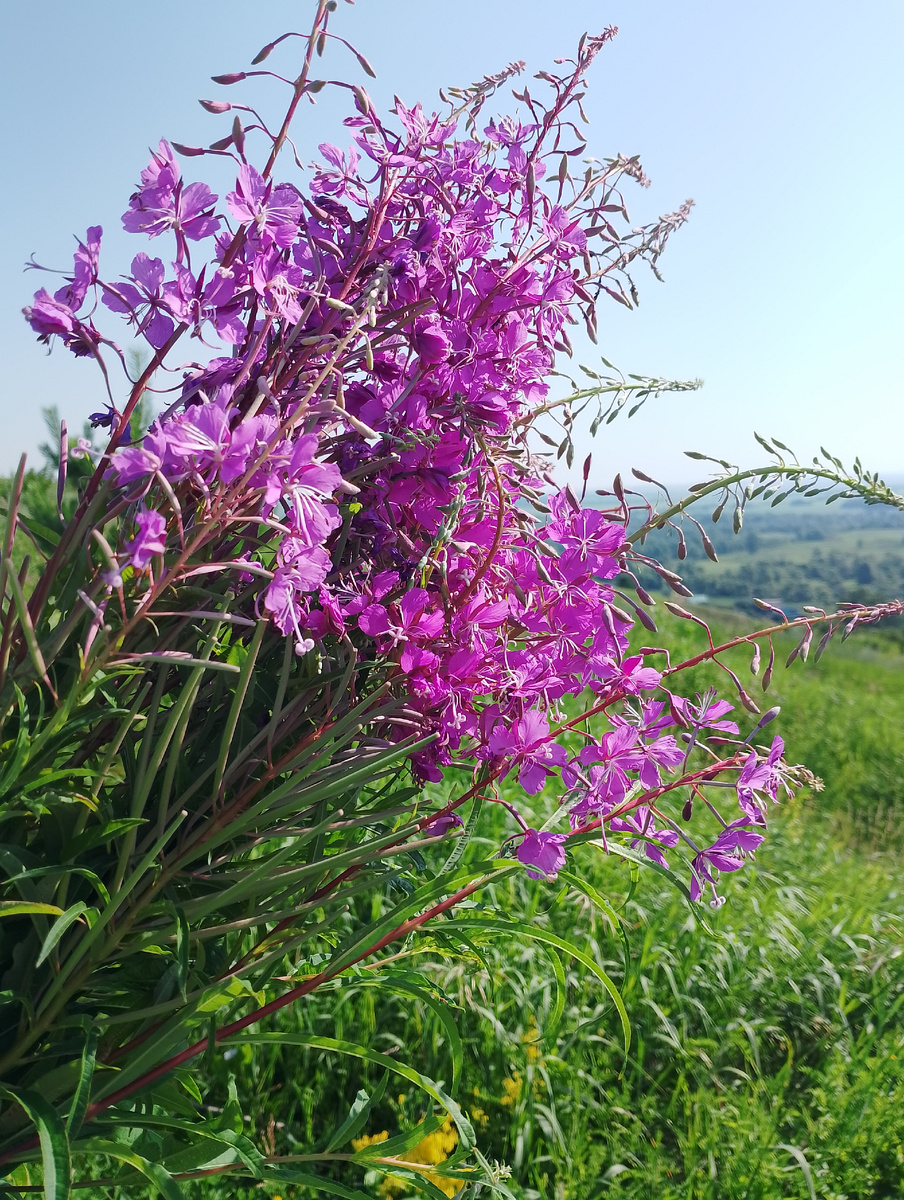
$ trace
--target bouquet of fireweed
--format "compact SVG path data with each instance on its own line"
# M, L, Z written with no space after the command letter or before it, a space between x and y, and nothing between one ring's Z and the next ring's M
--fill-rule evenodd
M487 117L485 107L523 63L445 96L443 115L397 106L384 122L361 86L314 77L334 4L320 0L309 35L286 34L256 55L258 66L284 41L301 36L301 72L290 79L264 68L215 77L224 86L267 74L288 88L286 115L272 128L248 105L202 100L207 111L231 114L231 130L208 149L159 143L122 218L144 240L125 278L99 276L100 227L90 228L60 289L39 291L25 315L38 336L98 362L109 402L91 421L108 440L60 438L56 513L40 521L29 508L24 463L9 488L0 567L0 784L1 1155L8 1193L67 1197L73 1175L112 1185L145 1183L176 1197L179 1178L229 1174L356 1197L354 1170L389 1174L429 1196L476 1184L507 1194L502 1172L486 1163L454 1095L461 1057L452 1027L448 1086L426 1078L405 1058L332 1038L286 1039L362 1060L423 1089L427 1113L416 1127L382 1143L351 1145L376 1097L360 1097L346 1123L300 1155L266 1156L227 1110L205 1111L195 1068L229 1048L278 1038L258 1028L266 1016L374 967L391 989L396 962L426 928L441 928L447 945L486 932L541 939L559 981L561 954L576 957L607 991L629 1045L629 1019L615 984L583 948L461 902L513 871L568 881L621 929L608 900L565 868L568 851L590 841L718 905L720 875L737 870L764 840L767 806L807 774L783 763L783 743L720 653L746 641L773 666L772 634L799 627L803 659L819 626L822 640L903 608L897 604L786 618L677 664L662 647L627 651L634 621L654 633L649 586L688 596L679 576L642 552L646 533L667 524L708 537L685 510L709 495L740 524L746 500L763 491L831 489L904 506L879 480L827 456L804 468L768 442L769 464L744 472L716 459L717 475L660 511L618 477L596 506L552 483L543 441L572 465L572 423L591 404L592 431L650 395L697 385L587 373L589 385L551 391L557 355L572 353L568 329L581 322L595 341L597 300L636 301L632 270L643 260L653 267L690 204L642 229L629 226L621 186L647 182L636 158L587 159L579 126L585 72L614 31L582 39L575 58L518 92L519 116ZM327 85L349 89L346 148L324 143L313 169L303 168L289 135L296 109ZM150 356L121 401L112 368L134 362L101 329L107 312L118 313ZM183 174L179 159L213 154L235 161L235 186L223 199ZM721 665L742 710L714 694L682 696L676 676L705 659ZM451 1118L459 1141L437 1178L407 1154ZM486 803L508 809L512 834L490 857L473 836ZM411 1002L440 1007L406 960L397 985ZM132 419L151 393L164 405L146 432Z

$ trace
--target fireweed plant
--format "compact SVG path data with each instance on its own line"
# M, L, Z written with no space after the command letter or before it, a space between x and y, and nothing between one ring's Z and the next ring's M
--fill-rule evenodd
M658 646L626 653L633 621L653 632L651 584L688 596L679 576L642 552L648 531L674 524L682 552L689 505L713 494L740 519L752 495L824 490L904 505L858 464L850 475L829 454L805 468L768 442L769 465L743 472L717 460L718 474L661 512L618 479L596 507L553 483L544 441L572 464L572 422L592 403L593 430L649 395L696 385L596 375L557 400L550 383L577 323L595 339L598 300L635 304L634 267L655 264L690 204L642 229L629 226L622 186L648 184L637 158L588 159L582 134L584 75L615 30L581 40L576 56L514 93L518 115L487 116L487 105L523 64L446 95L441 115L397 103L384 121L361 86L314 77L335 3L320 0L310 34L279 37L253 60L303 47L297 78L259 69L215 77L224 88L263 74L285 85L290 101L278 126L232 100L201 101L211 114L230 113L231 132L208 148L159 143L121 220L142 241L126 277L100 277L101 227L88 230L61 288L39 291L24 315L43 343L58 342L101 367L109 401L91 420L107 445L60 437L58 526L39 525L19 506L25 460L9 494L0 578L2 1076L0 1143L8 1194L69 1195L75 1157L96 1184L148 1185L176 1197L179 1179L229 1174L356 1197L354 1171L389 1174L430 1196L445 1195L408 1154L452 1117L459 1148L441 1167L445 1179L507 1193L503 1170L485 1162L454 1096L462 1059L456 1029L409 957L425 933L440 929L446 948L486 931L541 939L558 980L560 954L572 954L607 988L628 1044L631 1027L617 988L589 953L468 899L511 872L566 881L620 921L605 899L566 869L572 849L589 842L671 877L691 900L722 904L721 882L763 844L768 806L808 776L783 761L783 743L721 654L747 642L774 667L773 634L799 628L799 655L903 605L807 612L676 664ZM246 1134L237 1098L211 1110L193 1072L223 1050L281 1040L359 1059L382 1072L382 1084L304 1154L267 1157ZM346 1041L264 1032L267 1015L368 973L439 1014L449 1032L449 1080L428 1080L405 1058ZM354 107L344 145L322 144L313 169L303 167L289 133L298 109L326 86L345 88ZM422 1088L426 1114L416 1128L376 1144L358 1136L392 1074ZM129 360L102 329L116 313L151 356L120 406L111 378ZM506 806L512 835L489 860L476 859L471 838L483 803ZM680 672L706 659L721 665L732 696L680 694ZM234 186L223 198L182 171L208 154L234 162ZM133 436L132 415L151 385L165 407L143 436ZM95 465L72 503L66 469L71 454ZM531 796L528 820L513 800Z

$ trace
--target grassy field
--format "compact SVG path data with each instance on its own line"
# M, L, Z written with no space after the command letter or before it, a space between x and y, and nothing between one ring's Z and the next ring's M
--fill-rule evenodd
M789 757L805 762L824 780L825 789L775 809L769 838L754 865L727 880L728 903L719 911L691 908L650 871L633 880L627 865L586 846L573 866L618 908L630 954L606 919L569 885L518 878L480 897L472 915L502 910L530 926L570 937L608 971L622 991L633 1027L633 1042L626 1060L613 1004L586 971L565 964L564 1011L554 1028L557 989L551 959L528 938L495 943L476 930L457 962L441 930L412 944L408 953L433 982L430 1005L384 986L376 970L364 970L281 1018L281 1027L357 1042L389 1053L404 1052L421 1072L449 1085L453 1061L449 1016L463 1038L463 1071L457 1093L476 1126L483 1153L512 1170L508 1185L519 1200L594 1200L612 1195L651 1200L771 1200L776 1197L882 1200L904 1195L904 897L899 854L904 838L904 657L885 658L866 642L853 642L815 664L777 675L773 694L785 707L776 727L787 738ZM245 1048L221 1064L207 1102L223 1105L230 1076L260 1145L277 1152L300 1153L326 1142L364 1086L370 1093L382 1083L354 1058ZM358 1136L374 1140L411 1128L426 1112L421 1094L391 1081ZM345 1175L336 1175L374 1197L409 1195L402 1180ZM454 1132L440 1130L419 1147L420 1162L437 1164L454 1146ZM501 814L490 812L474 855L499 843ZM197 1197L246 1195L241 1184L193 1186ZM677 623L669 629L670 644L694 647L700 631ZM454 1186L435 1175L440 1194L455 1195ZM693 685L704 687L711 672L700 670Z

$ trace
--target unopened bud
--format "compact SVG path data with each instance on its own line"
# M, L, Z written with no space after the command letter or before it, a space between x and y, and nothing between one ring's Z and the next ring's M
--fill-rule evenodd
M693 615L689 611L670 601L665 601L664 605L669 612L678 617L684 619L694 619Z
M380 434L371 427L350 413L346 411L343 414L344 418L352 427L357 432L368 441L375 440L379 440Z
M244 155L245 135L244 127L237 113L233 121L232 136L235 145L240 155Z
M674 592L680 596L687 598L692 597L694 593L681 582L675 582L668 578L666 581L673 592Z
M244 80L248 77L245 72L237 72L219 75L211 77L213 82L224 86L228 86Z
M355 50L356 57L363 70L372 78L376 78L376 72L368 61L363 55L356 51Z
M649 614L644 610L639 608L635 610L637 618L642 625L649 631L654 633L658 633L658 628L655 622Z
M352 90L356 105L359 111L365 116L369 114L372 109L372 103L368 94L364 88L356 85Z
M751 697L741 688L739 691L739 697L744 708L750 712L758 715L761 711Z
M257 65L265 60L270 55L276 44L272 42L264 46L252 60L252 65Z
M767 710L762 716L755 728L754 732L758 731L778 717L781 711L781 706L776 705Z
M232 106L230 102L199 99L199 104L208 112L214 114L220 114L225 112L231 110Z

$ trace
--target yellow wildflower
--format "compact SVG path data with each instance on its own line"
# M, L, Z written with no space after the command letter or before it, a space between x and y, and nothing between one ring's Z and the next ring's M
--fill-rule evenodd
M388 1139L388 1131L385 1130L377 1134L371 1135L364 1135L359 1138L353 1139L351 1143L355 1152L360 1151L372 1145L378 1144Z
M536 1018L533 1014L529 1015L528 1028L522 1036L521 1041L525 1048L526 1057L529 1064L534 1065L540 1058L540 1051L538 1047L540 1036Z
M401 1157L401 1161L414 1166L420 1165L435 1166L445 1161L458 1145L459 1137L451 1117L447 1116L441 1127L426 1137L416 1146ZM390 1175L385 1178L379 1188L380 1195L387 1198L404 1196L409 1190L408 1185L401 1179ZM461 1185L455 1180L444 1178L430 1171L425 1171L423 1176L447 1197L454 1197ZM386 1140L381 1137L373 1140Z
M503 1085L504 1093L500 1101L502 1106L512 1106L516 1104L520 1098L522 1087L522 1076L520 1072L516 1071L513 1077L506 1078L502 1081Z

